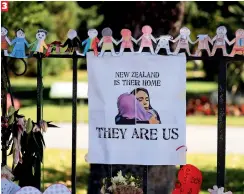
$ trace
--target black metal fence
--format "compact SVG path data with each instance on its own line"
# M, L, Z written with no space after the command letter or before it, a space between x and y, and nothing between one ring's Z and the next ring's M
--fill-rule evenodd
M234 57L214 56L212 57L194 57L188 56L186 61L203 60L201 61L214 60L219 67L218 82L218 109L217 132L217 177L216 182L218 187L224 187L225 183L225 166L226 144L226 79L227 67L228 63L238 61L244 61L244 56L237 55ZM72 174L71 178L72 184L72 194L76 194L76 161L77 157L76 154L77 132L77 64L79 58L84 58L73 53L73 55L61 54L63 55L52 54L47 58L67 58L72 59L73 63L73 83L72 114ZM43 116L42 113L43 84L42 81L42 65L46 58L43 58L38 55L34 55L37 61L37 122L41 121ZM91 174L96 174L96 171L103 169L108 173L105 174L109 175L112 170L112 165L91 165ZM92 193L96 194L100 191L99 176L97 176L97 180L92 180L88 193L91 194ZM41 165L40 163L36 166L35 173L35 184L39 190L41 186ZM2 165L7 165L7 147L6 142L2 140ZM145 194L147 193L147 166L143 166L143 189ZM2 95L2 115L6 115L7 110L6 107L6 95ZM7 61L8 57L2 56L2 66L7 66Z

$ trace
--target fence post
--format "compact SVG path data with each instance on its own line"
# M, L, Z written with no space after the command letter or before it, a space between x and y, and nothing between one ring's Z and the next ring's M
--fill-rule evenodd
M42 119L42 104L43 92L42 75L42 58L39 56L37 56L37 123L41 123L40 122ZM40 190L41 184L41 161L37 161L36 164L34 178L35 179L34 183L36 188Z
M76 153L77 129L77 63L78 59L76 54L74 51L73 55L72 60L73 58L73 85L72 92L73 90L72 105L72 178L71 176L72 184L72 194L76 194Z
M217 134L217 139L218 137L217 144L217 186L220 187L224 187L225 183L225 165L226 145L226 77L227 71L226 73L227 67L227 63L225 58L224 57L220 59L219 64L218 86L218 122L217 127L218 125Z
M146 164L143 168L143 193L146 194L147 194L147 192L148 186L147 188L148 180L148 167Z
M4 118L7 114L7 78L5 77L9 76L4 74L8 72L3 69L8 67L6 67L7 65L7 59L5 56L4 57L2 52L2 56L1 73L1 102L2 116L4 116ZM7 142L5 138L4 139L3 131L1 131L2 137L1 135L2 156L2 160L1 165L4 166L7 164Z

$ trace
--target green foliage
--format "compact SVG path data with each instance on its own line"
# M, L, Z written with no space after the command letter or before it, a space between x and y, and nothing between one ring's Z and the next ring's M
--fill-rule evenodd
M228 75L227 89L233 93L234 94L240 91L244 88L244 63L242 62L236 62L228 65Z
M30 2L16 1L9 1L9 11L2 13L2 25L9 29L9 36L12 40L15 36L15 31L19 28L23 28L26 34L26 38L29 43L35 41L35 34L39 28L47 29L48 33L45 43L49 43L55 40L59 40L63 42L66 40L66 33L70 28L74 29L78 29L81 21L87 21L87 26L90 27L99 24L103 19L103 17L97 17L97 7L93 6L88 9L84 9L79 6L76 2L68 1L70 2L54 1L38 2L34 1ZM72 63L71 60L65 59L54 59L50 60L46 58L43 62L43 75L54 75L59 74L64 71L70 68ZM28 75L36 75L36 61L32 59L28 61ZM63 52L65 48L61 50Z
M244 8L244 2L242 1L220 2L220 1L208 3L204 2L196 2L192 1L190 2L186 2L185 7L185 25L191 29L191 36L195 38L192 39L195 40L197 35L202 33L207 34L211 37L214 37L216 33L216 28L221 25L226 26L228 31L227 34L229 40L232 40L235 36L235 31L240 28L243 28L244 24L244 16L243 12ZM227 80L228 86L228 90L234 93L244 91L244 79L243 75L244 73L243 63L238 63L232 64L228 66L228 75ZM212 76L213 79L218 73L218 66L212 62L208 61L204 63L204 68L207 76L213 75ZM232 49L232 46L228 48L228 53L230 53Z
M185 24L190 28L192 32L192 36L195 37L199 34L204 33L209 34L212 38L216 33L216 28L221 25L225 25L227 28L230 35L233 36L229 38L233 38L235 32L238 28L242 28L244 24L244 13L243 15L244 1L236 2L238 1L228 2L210 2L212 3L188 1L185 5Z

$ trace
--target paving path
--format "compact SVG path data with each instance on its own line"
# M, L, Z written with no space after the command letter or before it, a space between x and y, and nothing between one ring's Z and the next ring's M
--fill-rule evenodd
M187 143L188 153L217 153L217 126L203 126L187 125ZM60 124L55 123L61 128L49 128L48 132L44 136L47 148L56 148L71 149L72 145L72 127L71 123L58 123ZM244 154L244 127L227 127L226 134L226 153L239 153ZM88 124L78 124L77 129L77 149L88 149Z

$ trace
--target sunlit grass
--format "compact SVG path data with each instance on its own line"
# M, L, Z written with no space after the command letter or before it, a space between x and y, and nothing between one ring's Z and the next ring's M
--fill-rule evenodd
M69 187L71 187L71 150L59 149L45 149L44 156L43 175L42 179L44 184L44 188L47 188L48 185L59 182L59 183L63 183ZM216 184L216 180L217 158L215 154L187 154L187 163L192 164L199 168L203 174L203 178L202 191L200 194L206 194L207 189L211 187ZM226 156L226 185L227 189L231 189L235 194L239 194L243 193L244 187L244 169L243 165L244 159L244 155L234 154ZM89 173L89 164L85 162L84 157L88 150L77 150L77 194L85 194L86 192ZM11 166L11 159L9 156L8 164Z
M193 115L195 116L187 116L186 121L187 124L198 125L217 125L217 116L197 116ZM227 116L226 118L226 122L227 126L237 126L244 127L244 117L242 116L237 117L235 116Z
M43 114L44 118L44 120L56 122L72 122L72 105L65 105L61 106L57 105L53 105L47 104L46 106L44 102ZM188 116L186 120L187 125L188 124L199 125L217 125L217 116ZM77 106L77 122L81 122L88 123L88 105L83 103L78 103ZM26 118L31 118L32 120L36 120L36 107L34 104L33 106L23 107L20 109L20 113L26 116ZM242 117L227 116L227 126L244 126L244 118Z
M72 71L66 71L61 74L57 76L44 76L43 79L43 83L45 87L50 87L53 83L58 82L72 82ZM11 83L13 87L24 87L31 88L29 87L35 88L37 83L37 81L36 77L30 77L18 76L14 76L16 77L11 77ZM87 82L88 78L87 77L87 71L78 71L77 74L78 78L77 76L78 81L82 81Z
M49 105L44 105L43 110L43 119L48 121L59 122L72 122L72 106L70 105L58 106L60 105L53 105L47 104ZM83 104L77 104L77 122L82 122L87 123L88 121L88 106ZM36 107L34 104L33 106L23 107L20 109L19 113L25 115L26 118L30 118L35 121L36 119Z
M187 92L194 93L206 93L211 92L217 90L217 83L213 82L207 82L193 81L189 81L188 83L187 81L186 88Z
M187 82L187 92L199 93L204 92L209 92L217 89L217 84L214 82L212 82L190 81L192 82ZM67 71L57 76L44 76L43 79L43 83L45 87L46 88L51 87L52 84L56 82L72 82L72 71ZM36 86L36 78L34 77L14 76L16 77L11 77L11 83L13 87L18 87L35 88ZM88 80L88 76L87 71L85 71L81 70L77 72L78 74L78 81L87 82ZM204 75L202 71L191 71L187 72L187 77L201 77Z

